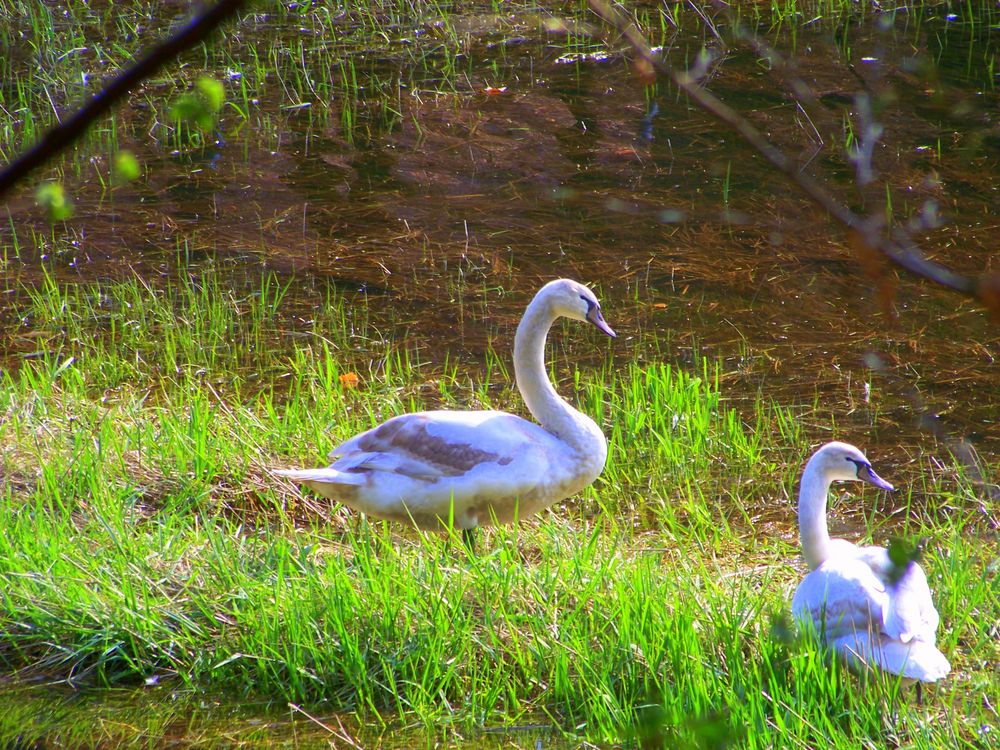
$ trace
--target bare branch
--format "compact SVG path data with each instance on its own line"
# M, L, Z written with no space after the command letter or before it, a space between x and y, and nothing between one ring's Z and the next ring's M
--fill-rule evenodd
M120 74L73 115L48 131L38 143L7 166L0 175L0 198L28 174L74 142L85 132L92 122L105 113L139 83L150 76L181 53L202 41L224 21L236 13L246 0L220 0L217 4L192 19L186 26L151 49L131 66Z
M591 9L619 32L633 48L643 62L658 73L669 78L697 105L736 132L762 156L781 172L815 203L846 229L856 233L866 244L894 265L916 276L967 296L979 299L991 306L989 300L979 294L976 280L968 278L926 258L911 239L899 234L893 239L881 232L881 226L857 214L841 203L822 186L802 172L794 161L770 142L746 119L703 88L688 73L675 71L651 50L645 38L633 22L603 0L588 0Z

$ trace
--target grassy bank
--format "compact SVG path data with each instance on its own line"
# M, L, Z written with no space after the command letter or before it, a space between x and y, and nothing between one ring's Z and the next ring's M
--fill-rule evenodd
M886 475L906 488L873 512L874 493L852 494L835 512L860 518L879 543L892 533L929 536L926 566L943 619L941 645L956 669L921 707L895 685L829 671L815 652L791 638L783 614L800 573L790 492L804 457L822 436L809 433L817 418L762 399L741 415L720 397L718 365L701 361L690 371L657 364L597 368L571 364L594 343L573 327L552 365L563 392L600 420L613 443L608 469L593 488L522 526L484 533L479 557L469 557L458 540L417 533L305 503L294 487L268 475L268 467L317 463L333 443L390 415L418 407L444 405L522 409L505 373L509 342L482 361L428 365L420 352L377 334L361 301L330 290L293 303L273 276L236 292L214 272L191 270L161 289L137 280L65 287L51 281L19 293L18 320L7 332L19 363L6 363L0 392L0 591L0 654L7 668L94 684L173 680L198 689L361 712L366 720L469 728L542 719L598 742L661 734L667 746L858 747L892 738L907 747L986 747L983 726L1000 729L983 696L997 694L997 547L971 489L956 471L931 471L928 457Z

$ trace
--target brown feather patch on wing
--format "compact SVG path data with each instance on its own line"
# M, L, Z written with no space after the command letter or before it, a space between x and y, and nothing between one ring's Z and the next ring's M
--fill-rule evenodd
M392 420L380 426L359 441L358 446L362 451L373 453L389 453L408 456L419 462L432 466L445 476L458 476L464 474L483 463L494 462L504 465L508 464L514 459L461 443L453 443L427 432L427 418L411 418ZM406 473L405 465L400 467L400 473Z

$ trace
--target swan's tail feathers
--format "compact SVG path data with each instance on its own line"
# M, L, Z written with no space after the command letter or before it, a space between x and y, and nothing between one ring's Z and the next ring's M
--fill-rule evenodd
M949 674L951 667L945 655L933 645L922 641L915 641L905 644L895 640L887 640L882 645L879 664L883 669L910 679L926 682L936 682Z
M274 470L275 474L287 477L296 481L310 486L314 483L357 486L365 484L365 474L339 471L332 468L325 467L312 469L282 469Z
M837 650L845 657L852 668L873 667L901 676L906 680L918 680L922 682L935 682L947 676L951 668L947 658L933 645L923 641L913 640L905 644L893 638L886 637L871 639L867 635L859 634L853 638L840 639L835 645Z

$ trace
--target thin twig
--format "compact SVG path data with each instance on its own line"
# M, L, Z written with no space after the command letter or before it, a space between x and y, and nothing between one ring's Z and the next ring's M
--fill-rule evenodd
M325 730L332 735L340 739L351 747L360 750L364 748L354 740L345 729L339 716L334 716L339 726L339 731L324 723L306 711L296 704L290 702L286 705L293 711L301 714L313 723Z
M955 437L939 419L936 413L926 402L917 387L904 377L895 372L885 358L875 352L869 352L864 359L865 365L871 370L880 374L889 382L894 384L906 399L910 401L917 421L917 427L930 433L941 443L945 445L959 464L963 466L970 483L991 503L980 500L980 511L989 525L995 530L1000 528L1000 524L992 508L1000 498L1000 485L991 483L981 468L981 461L972 444L965 437Z
M970 297L979 299L977 282L925 258L917 246L909 238L897 237L895 241L881 233L880 226L855 213L841 203L819 184L801 171L796 163L764 137L749 121L709 92L699 86L697 81L685 72L674 71L660 56L653 53L641 32L631 20L602 0L588 0L591 9L622 35L643 61L660 74L669 78L697 105L736 132L761 155L797 186L812 201L846 229L855 232L867 245L894 265L914 275ZM992 300L983 295L983 301L992 307Z
M881 355L871 353L866 356L866 365L898 385L911 404L920 428L929 430L939 441L947 445L952 454L965 469L973 484L993 501L1000 497L1000 487L986 481L974 448L963 437L956 438L939 421L916 387L894 372ZM794 66L757 34L733 16L731 7L723 0L710 0L715 7L728 16L735 36L744 42L760 57L768 60L772 70L788 87L800 111L809 119L805 104L817 113L823 111L815 94L806 82L795 73ZM856 167L858 187L863 187L874 176L873 148L882 130L873 117L871 97L864 91L853 98L859 122L860 144L849 157ZM910 226L915 232L936 225L936 203L927 202L919 215L910 219ZM871 254L864 251L869 247L877 247L868 236L861 238L853 231L850 236L851 243L860 238L867 241L867 247L855 246L854 252L862 256L862 262L871 262ZM911 242L909 233L901 228L895 228L891 236L903 246ZM998 520L987 510L985 502L981 502L981 510L995 529ZM851 71L866 90L871 87L852 66ZM879 50L876 56L880 60L885 59L885 50ZM884 293L883 299L892 296ZM814 132L820 137L814 124Z
M39 142L7 166L0 175L0 198L31 172L77 140L95 120L106 112L136 86L183 52L202 41L224 21L236 13L246 0L220 0L217 4L192 19L186 26L151 49L129 68L123 71L73 115L49 130Z
M806 105L815 111L823 111L818 98L811 88L794 70L794 66L775 49L733 16L731 7L722 0L710 0L715 7L728 15L735 36L748 44L757 56L767 61L769 65L769 72L776 73L789 89L799 105L804 111Z

